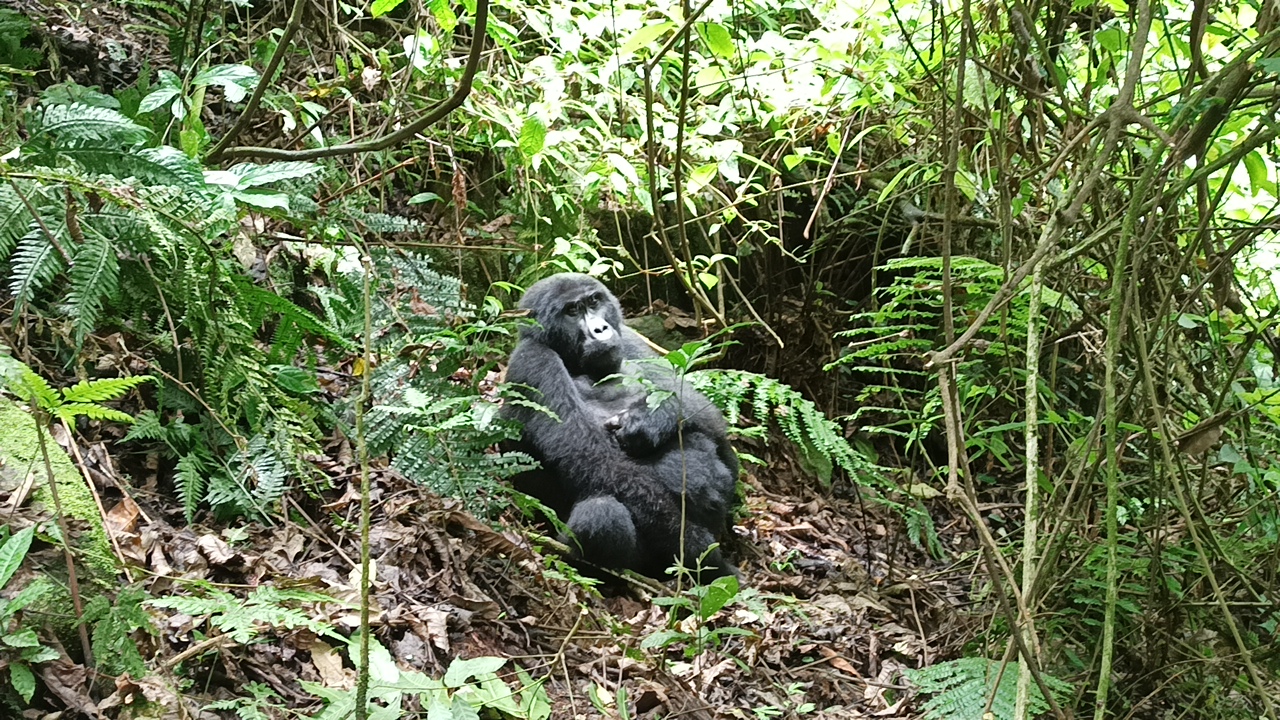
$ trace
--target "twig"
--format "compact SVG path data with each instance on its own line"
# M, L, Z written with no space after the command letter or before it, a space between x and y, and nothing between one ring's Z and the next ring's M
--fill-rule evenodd
M121 549L115 536L109 529L107 515L98 492L90 477L89 470L67 421L63 418L62 426L67 436L68 444L75 458L85 482L91 493L103 524L105 532L120 563L127 580L132 584L133 578Z
M251 117L256 111L265 91L270 84L285 55L292 49L291 40L301 24L302 12L306 0L295 0L283 33L259 81L240 115L235 123L208 154L206 162L217 162L223 153L246 127Z

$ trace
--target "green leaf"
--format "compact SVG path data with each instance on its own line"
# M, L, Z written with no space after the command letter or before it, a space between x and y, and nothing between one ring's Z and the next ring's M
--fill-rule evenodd
M726 59L734 57L735 52L734 44L729 32L723 25L714 22L698 23L699 34L715 56Z
M708 96L713 95L720 90L727 77L721 67L713 65L704 68L697 73L694 81L696 89L702 96Z
M319 392L320 388L314 375L306 370L293 366L277 366L275 379L278 385L283 389L291 393L299 395L305 395Z
M376 18L392 11L401 4L404 0L375 0L372 4L370 10L372 17Z
M49 410L57 406L60 401L58 393L49 385L45 379L24 365L19 370L17 382L10 384L10 389L22 399L29 403L35 404L42 409Z
M23 663L12 663L10 666L10 672L11 684L13 688L22 698L24 702L30 703L34 695L36 688L36 684L34 676L29 667Z
M1280 57L1269 57L1261 59L1256 62L1256 67L1263 72L1269 74L1280 74Z
M497 672L506 662L505 658L485 656L467 659L456 658L450 665L444 676L443 681L446 687L455 688L461 687L474 676L484 674Z
M739 584L736 577L730 575L718 578L709 585L705 586L699 609L699 614L703 620L708 619L722 608L738 594Z
M440 201L444 200L441 196L433 192L425 192L423 193L419 193L413 196L408 200L408 204L413 205L434 201Z
M83 416L93 420L104 420L129 424L133 422L132 416L121 411L92 403L65 403L51 410L51 414L56 418L72 424L78 416Z
M429 8L437 23L444 32L452 32L456 27L458 23L458 18L452 8L452 3L448 0L430 0Z
M118 399L140 384L154 380L151 375L139 375L123 378L106 378L89 381L83 380L75 385L61 390L65 402L94 403Z
M706 272L699 272L697 274L700 281L708 290L712 289L718 284L719 280L717 276Z
M259 165L251 163L244 163L233 166L229 171L239 177L238 189L245 189L262 186L281 181L305 177L320 171L321 167L315 163L296 161L288 162L275 162L265 165Z
M212 85L222 87L227 99L232 102L240 102L256 84L258 80L258 73L253 68L239 64L223 64L211 67L197 74L191 83L196 86L207 86Z
M666 647L676 642L691 638L689 634L674 630L668 629L664 629L651 634L644 639L641 643L641 649L653 649Z
M20 566L31 544L35 528L32 526L19 531L10 537L0 549L0 589L4 588Z
M619 49L617 54L621 57L633 53L642 48L657 49L652 47L658 39L675 27L675 22L666 21L645 26L636 31Z
M717 163L707 163L693 170L689 175L687 183L688 194L694 194L699 192L708 185L715 178L718 168Z
M54 660L60 657L59 652L47 646L39 645L37 646L23 649L20 654L23 660L32 664Z
M1253 150L1244 157L1244 163L1250 179L1251 190L1254 197L1258 195L1260 190L1267 189L1268 183L1268 170L1264 159L1258 150Z
M519 137L519 146L522 156L528 161L544 149L547 129L544 123L534 115L525 118Z
M10 647L21 648L40 647L40 642L34 630L28 628L24 628L12 634L0 637L0 642Z
M287 211L289 207L289 196L280 192L265 190L249 190L247 191L237 191L230 194L238 201L249 206L267 209L277 209Z
M168 103L179 95L180 89L176 87L159 87L147 95L139 104L139 113L151 112L163 107Z

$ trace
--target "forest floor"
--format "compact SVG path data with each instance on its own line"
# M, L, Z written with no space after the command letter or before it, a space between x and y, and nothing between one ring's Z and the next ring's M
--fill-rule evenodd
M384 468L373 472L371 551L376 570L371 623L376 637L403 669L441 677L453 659L494 656L512 659L535 679L543 678L554 717L910 717L911 695L900 671L952 657L982 619L964 614L968 569L937 565L908 541L899 519L851 491L813 494L816 483L781 458L768 473L749 467L743 476L746 496L730 547L744 571L741 591L705 622L653 602L644 586L613 587L601 594L550 571L530 540L528 523L514 510L493 522L476 518L456 499L437 497ZM177 609L148 608L159 634L134 633L151 673L143 679L117 678L114 688L84 682L85 668L64 661L48 664L41 677L57 698L46 699L47 708L74 708L96 717L118 717L139 698L159 703L164 716L196 717L207 703L244 696L251 682L272 690L276 706L315 711L321 706L300 680L338 689L354 687L356 674L344 647L316 629L328 626L348 637L359 624L359 468L348 440L334 438L317 464L333 482L332 490L286 498L287 520L215 528L186 524L171 492L158 490L158 474L125 482L112 459L111 438L76 448L106 507L106 524L131 572L120 581L139 583L148 596L205 594L200 581L243 598L262 586L326 593L340 602L300 606L312 623L257 624L254 637L237 637L226 614L189 615ZM670 629L690 633L662 648L636 653L643 639ZM51 569L61 564L60 551L48 545L31 557ZM967 540L951 526L942 542L961 546ZM622 701L630 714L614 715L609 706ZM518 689L510 663L501 676ZM33 522L41 512L29 506L23 510ZM12 496L0 492L0 505L11 505Z

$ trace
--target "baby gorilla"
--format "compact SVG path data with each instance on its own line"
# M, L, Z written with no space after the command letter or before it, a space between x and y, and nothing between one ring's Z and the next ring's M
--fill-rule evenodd
M724 417L706 398L691 387L632 330L624 326L618 301L600 282L586 275L564 273L540 281L527 290L519 306L528 310L539 326L524 328L507 370L507 379L528 400L552 410L556 418L518 401L506 403L503 414L523 423L521 447L541 463L543 470L517 478L517 486L556 511L573 536L568 540L581 558L599 566L631 569L656 578L681 557L681 520L684 516L683 559L688 568L728 530L739 461L727 440ZM736 573L717 549L708 554L701 579ZM650 408L650 393L659 393L655 407Z

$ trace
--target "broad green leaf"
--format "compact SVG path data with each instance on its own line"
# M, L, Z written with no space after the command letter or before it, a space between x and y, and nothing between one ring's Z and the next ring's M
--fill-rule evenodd
M651 634L644 639L641 644L641 649L653 649L666 647L674 643L691 637L686 633L669 629L663 629Z
M724 72L719 66L713 65L704 68L697 73L695 77L695 86L697 90L701 95L706 96L712 95L719 91L726 79Z
M280 181L305 177L320 171L321 167L315 163L295 161L288 162L275 162L265 165L258 165L250 163L244 163L236 165L230 168L230 172L240 177L238 188L244 189L261 186Z
M30 703L34 695L36 688L35 678L32 672L28 666L22 663L12 663L10 666L10 675L12 687L22 698L26 703Z
M221 86L228 101L239 102L247 95L247 91L255 86L258 79L257 71L248 66L239 64L220 64L198 73L191 83L196 86Z
M401 4L404 0L375 0L372 4L370 10L371 16L375 18L379 17L393 10Z
M1270 74L1280 74L1280 57L1269 57L1261 59L1256 62L1256 67L1263 72Z
M31 544L35 528L32 526L19 531L10 537L0 549L0 589L4 588L20 566Z
M287 211L289 207L289 197L285 194L274 191L254 189L250 190L233 192L232 196L238 201L247 205L267 209L278 209Z
M441 196L433 192L425 192L416 194L409 199L408 204L413 205L434 201L440 201L444 200Z
M60 658L59 652L49 647L41 645L37 646L23 649L20 654L23 660L31 664L46 662Z
M452 32L456 27L458 23L458 18L452 8L452 3L448 0L430 0L429 7L431 12L437 23L444 32Z
M687 183L688 193L693 194L699 192L709 184L715 177L719 166L715 163L707 163L693 170L689 175Z
M1253 150L1244 157L1244 162L1250 181L1252 194L1255 198L1261 190L1266 189L1268 181L1268 170L1264 159L1258 150Z
M505 658L485 656L467 659L456 658L450 665L445 674L443 681L446 687L457 688L465 684L474 676L484 674L497 672L506 662Z
M319 392L320 388L314 375L306 370L293 366L277 366L275 379L282 389L298 395L304 395Z
M675 22L666 21L644 26L635 32L618 50L619 57L633 53L642 48L656 49L655 42L675 26Z
M714 22L698 23L699 34L715 56L722 58L732 58L736 52L729 32L723 25Z
M722 608L738 594L739 584L736 577L729 575L718 578L704 588L703 595L699 608L699 615L705 620L709 618Z
M522 156L527 160L531 159L544 149L547 130L545 124L537 117L532 115L525 118L519 137L519 146Z
M699 272L697 275L702 284L708 289L712 289L717 285L719 281L717 276L706 272Z
M142 99L139 105L139 112L150 112L160 108L178 96L180 91L175 87L159 87Z
M28 628L24 628L14 633L0 637L0 642L7 646L17 648L27 648L40 646L40 641L34 630Z

